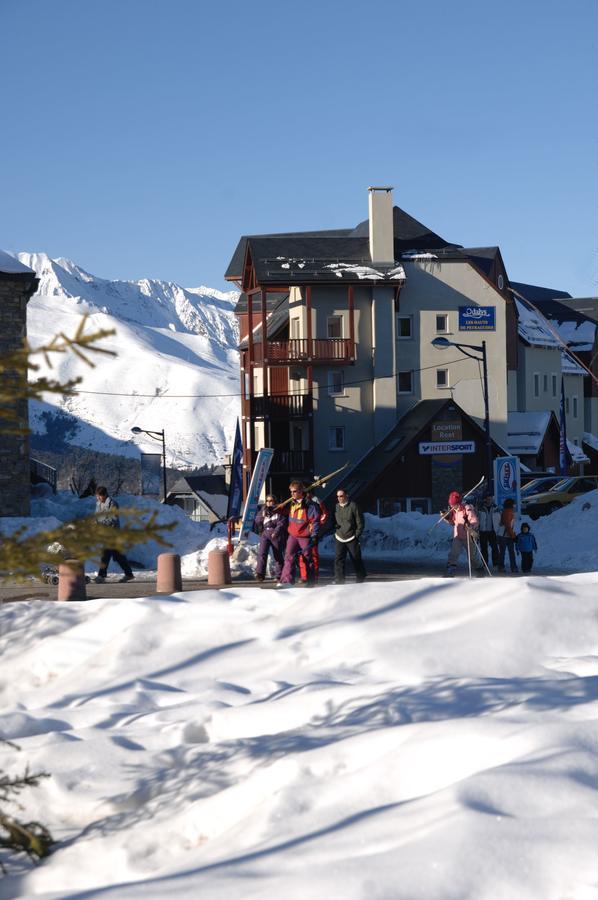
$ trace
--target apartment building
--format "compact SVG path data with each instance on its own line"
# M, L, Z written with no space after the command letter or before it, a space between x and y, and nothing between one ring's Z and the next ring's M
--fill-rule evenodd
M391 187L371 187L368 192L368 218L352 229L246 236L240 239L225 276L242 288L237 308L241 333L242 428L245 470L249 472L260 446L274 447L269 489L283 493L291 476L313 478L348 464L342 479L367 509L430 509L445 499L447 487L467 487L488 470L488 456L505 455L509 442L509 410L527 409L530 400L520 381L537 372L541 392L546 374L550 391L554 366L560 392L561 352L553 346L551 360L533 361L521 331L521 315L498 247L465 248L443 238L393 204ZM544 436L543 450L555 450L553 433ZM488 386L487 407L484 394L484 361ZM489 441L486 429L486 408L489 413Z

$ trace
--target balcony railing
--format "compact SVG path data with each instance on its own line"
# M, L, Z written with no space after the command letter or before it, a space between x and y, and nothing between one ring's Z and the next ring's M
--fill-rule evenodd
M320 364L349 364L355 360L355 343L349 339L341 338L322 339L318 338L296 338L284 341L268 341L266 347L266 356L268 364L277 365L290 365L299 363ZM256 362L263 362L263 347L262 343L255 343L254 348L254 358Z
M313 404L312 397L307 395L273 395L264 397L253 397L251 404L251 415L253 419L262 419L268 417L272 419L287 419L291 418L302 419L306 418L313 412Z
M297 450L275 450L270 470L270 474L302 475L313 471L313 455L312 451Z
M30 458L30 472L32 483L44 482L50 485L56 494L57 482L57 470L53 467L34 458Z

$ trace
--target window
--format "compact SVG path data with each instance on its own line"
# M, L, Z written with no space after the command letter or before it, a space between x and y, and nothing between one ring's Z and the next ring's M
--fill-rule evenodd
M557 396L557 375L553 373L551 376L552 382L552 395L555 399Z
M404 371L398 373L398 394L409 394L413 392L413 375L412 371Z
M543 378L543 392L546 393L548 392L548 375L544 373Z
M538 373L534 373L533 378L533 397L538 398L540 394L540 377Z
M343 321L342 316L335 315L327 317L327 339L343 338Z
M334 451L345 450L345 430L344 426L333 426L329 428L329 449Z
M498 288L501 292L504 288L504 278L502 274L499 274L498 277L497 281L498 285Z
M290 321L290 339L300 339L300 317L292 317Z
M449 373L448 369L436 369L436 387L439 389L444 389L449 387Z
M448 314L436 314L436 333L448 333Z
M344 376L342 371L330 371L328 374L328 392L329 396L344 396Z
M579 397L575 396L572 399L572 414L574 418L578 418L578 398Z
M568 397L565 400L565 409L566 415L569 415L570 409L570 401Z
M412 316L397 316L397 339L412 339Z

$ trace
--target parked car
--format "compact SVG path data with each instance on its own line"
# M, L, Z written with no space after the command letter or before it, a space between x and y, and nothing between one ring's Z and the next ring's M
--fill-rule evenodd
M543 476L527 482L526 484L521 487L521 496L522 500L530 496L548 491L564 480L567 480L561 475L553 475L549 476Z
M598 489L598 476L575 476L563 479L550 490L523 498L521 504L521 513L535 519L543 515L547 515L569 503L580 494Z

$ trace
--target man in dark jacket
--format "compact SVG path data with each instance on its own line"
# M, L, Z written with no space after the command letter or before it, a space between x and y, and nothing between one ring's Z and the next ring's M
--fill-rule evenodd
M118 514L118 503L109 496L106 487L100 485L96 490L96 520L98 525L114 528L120 528L120 520ZM109 562L113 558L125 573L119 580L123 583L134 579L134 575L126 556L114 548L105 548L102 553L100 567L95 581L100 584L105 581Z
M274 573L276 580L280 580L284 558L284 551L286 542L288 517L282 508L276 508L276 499L272 494L268 494L265 505L258 512L255 519L255 529L260 538L256 576L258 581L263 582L266 574L268 554L271 548L274 561Z
M362 583L366 577L366 571L361 557L360 538L364 528L364 522L363 517L356 503L350 500L348 495L344 489L340 488L337 491L337 503L335 509L335 542L336 546L335 561L335 578L334 583L341 584L345 582L345 572L347 552L350 555L355 572L357 582Z

